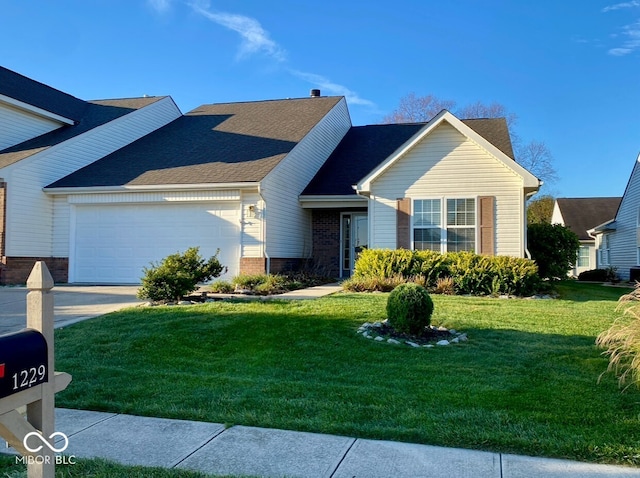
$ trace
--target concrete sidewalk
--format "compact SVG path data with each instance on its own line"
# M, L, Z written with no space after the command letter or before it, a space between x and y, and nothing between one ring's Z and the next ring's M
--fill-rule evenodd
M520 456L462 449L458 449L312 433L240 426L225 428L223 424L143 417L80 410L56 409L56 431L68 435L69 445L64 454L78 458L98 457L125 464L194 470L213 475L232 475L266 477L335 478L415 478L419 477L442 478L460 477L487 478L587 478L640 477L640 468L591 464L564 460Z

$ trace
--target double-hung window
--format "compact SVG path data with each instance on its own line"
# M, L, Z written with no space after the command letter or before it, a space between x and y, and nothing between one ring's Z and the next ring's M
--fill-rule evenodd
M590 267L590 247L582 244L579 248L577 259L577 267L586 268Z
M432 250L440 252L475 251L476 247L477 226L476 217L476 200L472 198L445 198L441 199L426 199L414 200L413 215L413 247L417 250Z
M607 234L603 234L601 240L599 249L600 259L600 265L605 266L609 266L610 262L609 254L610 256L609 241L609 237Z

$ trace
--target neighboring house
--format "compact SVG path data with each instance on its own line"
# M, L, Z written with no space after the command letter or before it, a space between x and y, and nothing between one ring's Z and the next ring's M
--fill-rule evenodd
M0 150L0 176L4 184L0 198L0 213L4 210L6 239L1 242L4 268L0 273L0 282L20 282L37 258L47 260L57 281L93 283L138 283L144 267L172 253L197 245L205 257L217 253L231 276L241 272L276 272L297 268L313 259L314 265L335 276L349 276L358 252L365 247L433 249L443 251L461 250L526 257L526 199L538 190L540 181L515 162L504 119L460 120L445 110L428 123L352 127L344 97L321 97L204 105L182 116L169 97L87 103L21 77L20 81L40 91L40 97L61 96L58 102L76 105L79 111L70 121L49 131L8 141L7 149ZM90 122L84 115L99 117L107 105L114 117ZM20 101L29 106L36 100L23 97ZM152 122L152 112L166 111Z
M595 237L589 234L590 229L612 219L615 215L619 207L622 197L598 197L596 198L559 198L555 200L551 223L564 225L577 235L580 241L580 246L577 261L570 274L576 277L584 271L598 268Z
M619 277L624 280L640 280L640 155L636 160L620 204L614 216L589 231L596 239L596 245L598 253L598 268L614 267Z
M43 187L116 150L168 123L181 114L171 97L165 97L84 101L6 69L0 66L0 283L24 283L36 259L46 259L56 281L63 282L67 281L68 243L66 249L60 245L60 238L54 230L60 219L55 212L56 197L44 193Z

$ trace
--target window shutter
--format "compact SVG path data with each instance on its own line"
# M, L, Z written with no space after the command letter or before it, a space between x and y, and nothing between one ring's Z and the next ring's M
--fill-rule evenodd
M411 198L399 198L397 201L397 238L396 247L399 248L410 249L411 245L410 225L411 223Z
M479 253L492 256L495 255L495 198L491 196L478 197L479 238Z

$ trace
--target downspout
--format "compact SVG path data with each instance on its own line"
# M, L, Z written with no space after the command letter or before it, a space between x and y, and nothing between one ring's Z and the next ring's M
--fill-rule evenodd
M258 185L258 194L263 204L262 212L261 217L262 222L261 227L261 242L262 246L263 254L266 260L266 274L270 274L270 259L269 255L267 251L266 242L266 201L262 193L262 186L260 182Z

